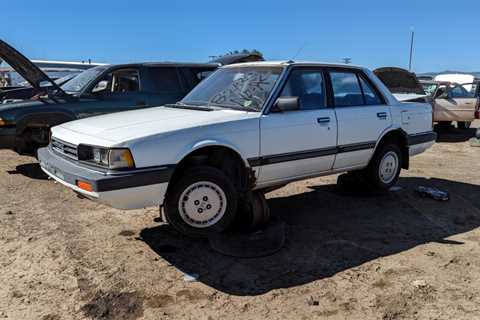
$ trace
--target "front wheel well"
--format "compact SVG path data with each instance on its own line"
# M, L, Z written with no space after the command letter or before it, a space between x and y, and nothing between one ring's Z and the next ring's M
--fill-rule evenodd
M186 169L195 166L208 165L216 168L222 171L232 182L236 190L241 193L244 193L251 189L252 184L254 183L253 174L250 169L245 164L241 156L235 151L230 148L222 146L207 146L196 150L187 155L179 162L174 171L169 183L169 189L174 186L177 181L181 178Z
M400 149L402 153L402 162L401 167L408 170L409 166L409 153L408 136L404 131L400 130L392 130L384 135L381 139L377 145L376 150L377 150L383 146L389 144L393 144L397 145Z

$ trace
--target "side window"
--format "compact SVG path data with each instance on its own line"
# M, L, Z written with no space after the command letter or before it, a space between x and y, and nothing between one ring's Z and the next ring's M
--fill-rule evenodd
M177 71L177 68L173 67L149 67L150 72L150 76L152 83L152 87L155 92L178 92L182 91Z
M334 73L333 71L329 73L331 79L334 98L334 103L336 107L355 106L364 105L364 102L361 88L356 74L351 72L335 71Z
M92 94L105 94L120 93L135 92L139 91L140 87L139 82L139 75L137 70L133 69L119 69L121 70L116 70L106 75L101 79L100 79L92 90Z
M367 105L379 105L384 104L383 101L378 95L368 82L361 76L359 76L359 78L365 101L366 106Z
M463 85L457 85L450 89L450 97L453 98L471 98L475 97L476 88L476 84L465 84Z
M299 110L309 110L318 109L326 107L324 84L323 74L321 71L293 70L290 75L279 97L299 97Z

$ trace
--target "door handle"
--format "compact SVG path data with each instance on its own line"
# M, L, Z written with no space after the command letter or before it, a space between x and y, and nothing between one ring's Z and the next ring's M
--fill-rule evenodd
M330 121L330 117L319 117L321 118L317 118L317 123L320 124L329 123Z
M388 119L387 118L387 113L385 112L379 112L378 114L377 112L377 117L382 120Z

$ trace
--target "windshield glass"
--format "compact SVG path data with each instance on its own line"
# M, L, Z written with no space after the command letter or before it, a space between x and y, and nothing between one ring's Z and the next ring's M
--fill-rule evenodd
M260 111L274 86L281 73L284 68L278 67L260 67L232 67L220 69L203 81L180 102L184 104L203 106L213 106Z
M103 66L99 66L82 72L72 79L60 87L66 92L80 92L98 76L102 72L107 68Z
M422 83L423 88L426 94L430 96L433 96L438 86L438 84L436 83Z

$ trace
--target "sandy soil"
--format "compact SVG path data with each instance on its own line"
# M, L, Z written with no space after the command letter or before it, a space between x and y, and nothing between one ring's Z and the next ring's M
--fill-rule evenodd
M411 160L411 170L403 172L399 185L401 190L380 196L342 195L335 186L336 176L314 179L293 184L268 195L272 212L287 223L287 242L282 250L269 257L250 259L229 258L213 252L205 241L182 238L167 225L153 221L158 215L158 209L123 212L79 198L69 190L46 179L33 159L5 151L0 152L0 278L0 318L56 320L67 319L358 319L480 319L480 156L480 148L469 147L466 136L453 132L441 136L441 141L426 153ZM413 191L418 185L435 186L451 192L451 201L444 202L421 198ZM185 273L198 275L198 281L184 281Z

